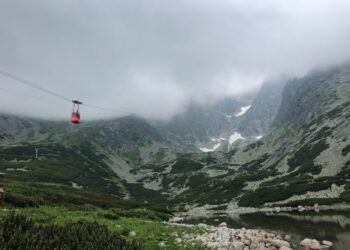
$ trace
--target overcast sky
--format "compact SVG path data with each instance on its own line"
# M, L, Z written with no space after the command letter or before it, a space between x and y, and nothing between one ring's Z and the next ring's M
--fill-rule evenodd
M61 0L57 1L37 0L0 0L0 69L10 72L69 98L116 110L116 113L101 111L83 107L83 116L87 118L105 117L133 113L150 118L167 118L182 110L190 100L195 99L201 102L212 101L228 95L240 95L258 88L263 80L282 74L300 76L314 67L344 62L350 59L350 0L164 0ZM0 111L11 112L50 118L66 118L70 111L70 104L64 101L0 76Z

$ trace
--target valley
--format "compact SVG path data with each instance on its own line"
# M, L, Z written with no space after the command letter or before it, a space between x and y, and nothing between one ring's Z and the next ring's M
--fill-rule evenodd
M350 204L350 65L344 65L324 70L314 71L303 77L272 84L264 84L257 94L240 99L228 98L210 106L205 107L192 103L185 112L174 117L169 121L154 121L135 116L85 122L77 126L61 121L49 121L4 114L0 115L0 171L3 175L0 180L6 191L5 206L7 210L18 209L25 215L36 220L61 222L60 212L51 216L50 206L57 210L68 209L68 213L78 213L73 216L89 222L92 218L113 229L113 216L123 217L121 229L117 231L131 241L134 227L145 216L155 223L168 219L175 214L210 214L217 211L226 212L243 209L323 205ZM137 239L144 243L147 249L156 249L162 241L172 249L180 248L173 236L155 236L161 234L172 234L176 231L186 230L194 235L201 229L169 229L159 225L161 232L154 232L154 238L149 239L143 230L154 230L136 227ZM188 243L182 249L202 249L200 245ZM44 219L35 214L40 212L50 217ZM114 216L113 208L118 210Z

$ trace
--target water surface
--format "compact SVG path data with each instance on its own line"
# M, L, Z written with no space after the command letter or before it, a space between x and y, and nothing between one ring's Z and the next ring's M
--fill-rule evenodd
M316 239L320 241L325 240L331 241L334 245L332 249L341 250L350 250L350 210L343 210L341 211L326 211L316 212L312 211L306 212L261 213L233 215L219 214L212 217L207 217L187 218L185 223L203 223L211 225L217 225L223 221L233 228L238 228L261 229L269 231L275 231L283 235L291 235L291 242L296 245L295 249L300 249L299 245L300 241L306 238Z

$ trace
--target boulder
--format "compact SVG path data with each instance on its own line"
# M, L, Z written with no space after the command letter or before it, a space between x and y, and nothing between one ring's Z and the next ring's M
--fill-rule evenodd
M237 241L235 241L231 243L229 249L232 250L243 250L245 245L241 242Z
M333 246L333 243L329 241L325 240L323 240L322 243L324 245L331 247Z
M294 250L292 248L284 246L283 246L278 249L280 250Z
M249 239L245 239L244 241L244 245L249 246L251 245L251 240Z
M304 240L300 242L301 246L302 246L309 249L314 250L319 250L320 248L320 244L317 240L313 239L305 238Z
M291 246L289 242L282 240L270 240L269 243L270 241L271 245L276 246L274 247L281 248L283 246L290 248Z
M312 245L308 248L311 250L321 250L321 245L319 244L315 244L313 245Z

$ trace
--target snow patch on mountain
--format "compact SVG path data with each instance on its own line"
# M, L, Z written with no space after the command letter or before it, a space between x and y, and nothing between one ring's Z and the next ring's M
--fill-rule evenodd
M240 133L236 132L234 134L230 136L229 140L229 144L232 144L238 140L243 140L247 139L243 137Z
M221 143L216 143L218 144L215 144L213 148L210 148L202 147L198 149L201 150L203 152L212 152L218 149L221 145Z
M224 141L227 140L225 138L221 138L215 139L217 138L211 138L212 143L213 142L217 142Z
M247 105L249 106L243 106L240 108L240 112L235 115L237 117L244 115L251 107L251 105Z

